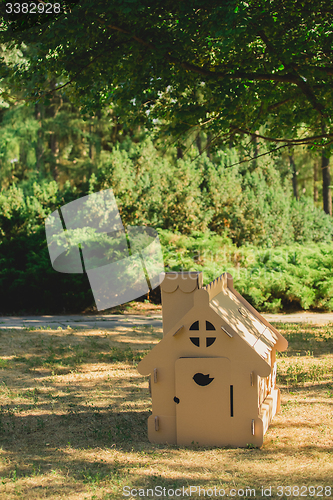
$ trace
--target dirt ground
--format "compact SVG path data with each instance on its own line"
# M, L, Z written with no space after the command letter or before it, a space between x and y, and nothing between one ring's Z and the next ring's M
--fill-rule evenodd
M192 486L191 498L200 498L204 492L224 491L225 495L247 498L286 498L298 496L333 498L333 421L333 335L331 326L278 324L278 328L289 340L289 350L278 357L278 379L282 395L282 409L268 429L262 449L246 449L187 447L154 445L148 442L146 423L151 407L147 379L139 375L135 364L162 338L162 331L149 326L86 330L70 328L53 330L32 329L0 331L0 498L7 500L19 498L31 500L48 498L75 500L140 498L176 498L176 489L184 499ZM165 496L159 494L159 488L165 488Z

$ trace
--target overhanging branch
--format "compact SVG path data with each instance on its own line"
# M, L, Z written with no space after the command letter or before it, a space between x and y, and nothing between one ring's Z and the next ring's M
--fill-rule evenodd
M289 147L294 144L285 144L266 152L255 156L256 157L251 157L247 159L242 160L231 165L228 165L227 168L229 168L240 165L240 164L248 162L253 160L257 160L259 158L264 156L269 155L272 153L288 146Z
M286 64L284 60L281 57L280 53L276 51L275 47L274 47L263 30L259 30L258 33L260 37L265 44L268 50L275 55L285 68L294 72L294 76L295 80L293 83L295 83L306 97L313 107L322 117L327 116L324 112L324 107L317 99L313 91L310 86L302 76L298 72L298 66L291 64Z
M282 142L292 145L303 144L312 144L317 145L313 142L324 138L333 138L333 133L327 133L320 135L306 137L302 139L297 139L275 138L261 135L261 134L251 132L245 129L240 129L242 128L232 126L231 128L236 132L238 132L258 138L263 139L269 142L273 142L277 143Z
M239 79L263 81L275 81L285 83L291 83L300 87L301 89L313 103L316 103L318 111L324 107L321 104L317 102L313 92L303 79L297 74L290 73L282 75L275 73L271 73L267 74L251 72L242 72L238 71L232 72L227 68L223 71L214 71L182 61L172 56L168 52L163 55L170 63L179 65L189 71L194 72L203 76L218 79L228 78L233 79ZM111 29L128 35L140 44L151 49L151 50L156 51L157 47L153 44L142 39L133 34L129 31L114 25L109 25L99 19L98 21L103 25ZM321 67L308 67L312 70L316 69L328 75L333 75L333 66L325 66ZM293 65L293 70L300 68ZM270 45L266 37L265 43ZM260 33L265 39L264 33Z
M171 63L180 66L186 70L199 74L203 76L215 79L222 79L226 78L233 79L254 80L263 81L274 81L286 83L298 84L298 77L291 74L287 74L283 75L275 73L271 73L267 74L251 72L249 73L236 71L231 73L228 67L223 71L214 71L182 61L172 56L168 53L164 53L164 58ZM159 50L156 46L149 42L147 42L139 37L124 29L114 25L109 25L99 19L99 23L111 29L128 35L140 44L154 51Z

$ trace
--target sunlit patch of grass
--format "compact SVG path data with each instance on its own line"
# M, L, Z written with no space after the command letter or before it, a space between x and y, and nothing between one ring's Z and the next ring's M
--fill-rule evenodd
M295 360L293 359L283 359L279 361L279 365L278 382L285 384L288 386L295 386L309 382L320 382L324 380L332 380L333 374L333 359L319 360L315 360L311 357L300 360L299 358Z
M318 326L310 324L281 324L274 324L286 338L289 343L287 352L277 354L279 367L278 376L279 383L289 386L296 386L308 383L313 383L332 380L333 374L333 329L331 325Z
M11 358L12 363L24 364L27 369L35 369L40 367L57 369L61 371L61 368L74 367L88 361L97 360L105 362L129 361L135 363L139 362L146 354L148 350L138 350L123 342L124 346L120 345L113 345L109 340L101 339L96 340L94 337L90 336L77 344L70 344L66 346L59 342L56 343L53 339L44 345L44 341L37 342L34 350L38 352L38 356L31 353L24 355L16 355ZM131 333L142 335L142 331L136 331ZM149 333L152 331L144 329L145 332ZM3 362L5 367L7 362Z
M5 368L9 367L8 366L8 360L0 358L0 369Z
M333 352L333 326L330 324L321 326L310 324L296 324L272 323L281 333L288 340L289 344L287 356L300 355L302 356L311 353L316 356ZM282 357L286 355L283 352Z

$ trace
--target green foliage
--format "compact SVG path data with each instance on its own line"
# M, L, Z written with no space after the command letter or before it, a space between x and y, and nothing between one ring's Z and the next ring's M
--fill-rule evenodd
M158 151L149 137L136 143L127 138L110 152L100 151L94 174L78 190L66 181L62 188L55 181L47 180L36 182L32 176L0 192L0 294L1 312L41 311L46 312L81 311L94 305L87 276L57 273L52 269L46 245L44 226L45 218L58 207L89 193L112 187L116 197L124 225L146 225L158 228L164 249L166 265L175 270L188 269L203 269L208 280L212 280L226 270L237 275L239 291L257 308L274 311L293 304L306 309L316 307L332 310L333 306L331 296L333 287L331 243L333 228L332 220L308 199L293 200L287 178L284 183L272 165L260 164L249 172L237 167L227 167L232 160L229 149L220 151L212 160L204 154L196 158L196 150L190 150L188 159L178 159L171 153L167 156ZM297 255L297 266L292 259ZM289 253L287 260L283 252Z
M61 187L68 180L79 189L86 189L88 180L92 175L96 161L102 150L107 151L112 148L116 140L121 138L122 131L112 110L106 108L97 115L88 117L81 115L79 109L72 106L65 97L54 96L48 107L39 103L34 106L30 103L20 104L16 103L8 108L0 109L0 180L2 188L6 188L15 183L25 183L30 184L34 181L38 183L44 180L55 180Z
M333 113L331 75L333 33L331 23L331 4L329 0L316 0L300 2L282 2L278 0L214 2L208 6L196 1L182 2L138 0L124 1L68 0L61 4L61 11L50 14L18 14L1 12L0 42L8 50L15 47L22 52L19 61L3 58L0 72L26 99L50 101L55 91L53 74L61 81L61 90L91 113L108 103L117 104L128 121L139 123L144 121L152 126L157 119L167 133L179 138L194 127L199 127L216 137L215 144L233 141L244 135L251 136L265 126L264 137L270 142L284 140L284 144L307 143L315 149L332 144L331 117ZM307 127L307 135L301 137L299 130L301 123ZM323 121L326 126L326 135L322 130Z
M333 243L322 243L303 245L295 244L265 249L249 245L241 247L234 245L228 238L208 233L204 234L195 232L188 236L177 235L167 231L159 230L159 236L163 245L165 265L168 269L176 271L183 271L195 270L203 272L205 285L224 272L228 272L233 276L236 288L258 311L276 312L290 308L303 309L318 309L332 311L333 307L332 293L333 289Z
M36 156L35 143L38 126L38 122L34 119L32 107L22 105L18 106L16 105L2 112L0 143L0 179L2 186L6 185L8 181L13 182L23 180L27 170L32 170L36 163Z
M333 226L331 218L316 207L311 199L305 197L299 201L294 201L288 177L283 180L272 164L261 164L251 171L243 170L238 167L227 167L231 155L228 149L219 151L211 161L205 154L198 157L190 151L188 160L163 157L149 137L137 143L126 140L113 149L111 153L102 152L94 186L94 191L112 187L116 196L124 225L146 225L187 234L194 230L203 231L209 230L221 235L226 234L238 245L251 244L267 247L296 242L328 242L332 240Z
M323 211L316 208L311 199L303 197L297 202L294 198L291 204L290 217L293 228L295 242L301 243L307 241L321 242L326 241L330 241L332 237L332 230L331 217L328 217Z
M77 192L72 190L68 184L61 192L56 183L53 181L40 184L35 183L23 189L14 185L7 190L0 192L0 230L1 234L0 247L0 313L40 311L47 312L80 310L91 305L92 301L92 296L86 275L70 275L58 273L52 269L46 243L44 224L45 218L59 206L71 201L77 197Z
M149 225L155 227L178 229L183 233L187 233L196 227L202 229L206 228L209 221L209 215L203 211L204 201L200 188L201 178L198 162L194 164L189 160L180 159L174 162L160 156L149 138L137 144L130 141L124 141L110 153L102 155L97 184L95 190L112 187L116 196L122 220L125 225Z

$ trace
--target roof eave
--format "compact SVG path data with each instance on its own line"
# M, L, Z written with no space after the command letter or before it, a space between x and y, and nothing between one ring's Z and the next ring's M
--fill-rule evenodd
M277 340L274 346L277 350L282 352L286 350L288 346L288 341L280 334L278 330L271 325L243 296L238 292L237 292L233 286L233 278L229 273L225 273L228 274L227 281L227 287L250 312L254 315L267 327L277 336Z

